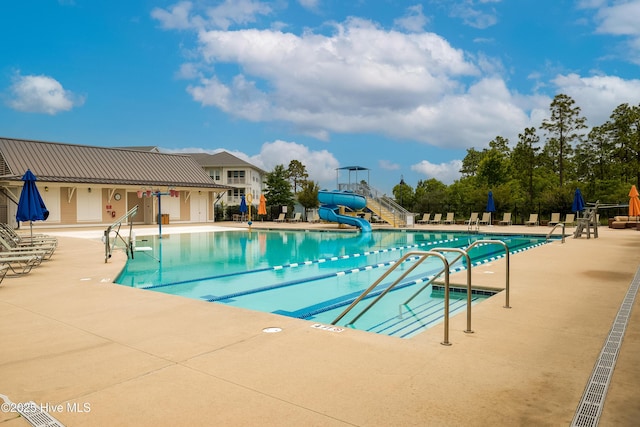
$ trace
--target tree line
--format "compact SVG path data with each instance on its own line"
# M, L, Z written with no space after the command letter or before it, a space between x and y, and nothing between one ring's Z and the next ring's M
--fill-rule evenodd
M548 217L551 212L569 213L576 188L580 188L586 202L598 201L602 204L627 204L630 186L634 184L640 188L640 105L622 104L615 108L608 121L589 130L580 108L571 97L558 93L550 104L550 115L539 126L523 129L513 147L507 138L498 136L488 143L488 147L480 151L473 148L468 148L460 170L461 178L449 186L436 179L419 180L415 188L402 181L392 189L394 196L408 211L419 213L455 212L457 217L467 217L472 212L481 212L485 210L489 190L493 192L497 212L511 212L521 219L533 213Z

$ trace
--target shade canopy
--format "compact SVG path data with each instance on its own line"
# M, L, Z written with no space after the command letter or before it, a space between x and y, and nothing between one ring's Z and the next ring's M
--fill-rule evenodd
M22 178L24 182L18 205L16 216L16 220L20 222L33 221L43 221L47 219L49 215L49 212L46 207L36 186L36 176L28 169Z
M629 195L630 199L629 204L629 216L636 216L640 215L640 199L638 198L639 194L637 189L635 185L633 185L630 190Z
M264 195L260 195L260 200L258 208L258 215L265 215L267 214L266 205L266 199Z
M576 213L582 211L585 207L586 205L584 201L583 197L579 188L576 188L574 195L574 199L572 205L572 212Z

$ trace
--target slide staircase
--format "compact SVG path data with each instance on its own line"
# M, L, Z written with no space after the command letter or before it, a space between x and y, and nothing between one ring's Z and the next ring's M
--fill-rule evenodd
M394 199L379 191L365 183L359 183L357 184L339 184L339 190L344 191L351 191L366 197L366 207L374 213L381 220L395 227L406 227L408 224L408 218L411 213L397 203Z

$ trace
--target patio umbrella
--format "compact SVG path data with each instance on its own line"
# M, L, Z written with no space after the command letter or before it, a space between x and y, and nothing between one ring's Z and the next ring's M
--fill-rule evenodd
M264 195L261 195L258 209L258 215L265 215L267 214L266 205L266 199Z
M630 199L629 204L629 216L636 216L640 215L640 199L638 198L639 194L637 189L635 185L632 185L629 194Z
M585 207L585 203L583 197L579 188L576 188L572 205L572 212L576 213L583 210Z
M242 195L240 204L239 211L242 214L243 218L246 213L247 213L248 209L245 197L246 196Z
M31 230L31 237L33 237L32 222L38 220L43 221L47 219L49 215L49 212L44 203L36 186L36 176L28 169L22 178L24 182L18 205L16 216L16 220L19 222L24 222L29 221Z
M488 196L486 211L490 213L490 219L489 224L491 225L492 223L491 218L492 214L496 211L495 206L493 195L492 191L489 191Z

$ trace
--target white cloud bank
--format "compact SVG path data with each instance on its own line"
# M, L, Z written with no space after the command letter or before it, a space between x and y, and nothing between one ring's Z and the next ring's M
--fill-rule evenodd
M434 178L446 184L450 184L460 177L460 173L459 172L462 166L462 160L453 160L446 163L434 164L426 160L420 162L411 166L411 170L423 175L428 179Z
M31 75L23 76L18 73L13 79L13 83L9 89L9 97L7 104L13 109L24 112L35 113L43 113L53 115L69 110L84 103L84 98L75 95L71 92L64 89L62 85L52 77L41 75Z

